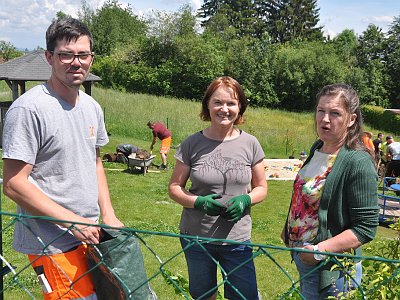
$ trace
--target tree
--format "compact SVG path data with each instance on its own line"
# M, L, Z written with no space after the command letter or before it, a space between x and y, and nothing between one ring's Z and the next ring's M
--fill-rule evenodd
M147 39L144 41L142 57L148 65L155 67L164 63L173 57L177 50L175 44L175 40L179 37L187 38L189 39L193 37L197 34L197 20L190 6L185 5L177 12L170 13L163 11L153 11L147 18L146 22L148 26L148 32Z
M222 15L227 21L227 25L225 28L233 27L238 37L250 36L255 37L261 37L263 33L263 17L257 9L257 3L261 1L247 0L223 0L217 1L213 0L209 1L206 0L200 9L198 15L205 20L202 21L202 26L206 28L211 24L211 26L221 20ZM216 17L217 22L214 21Z
M123 9L117 0L108 0L102 7L92 15L90 20L85 20L90 22L88 25L92 33L94 41L94 50L97 55L109 55L120 46L123 47L133 41L144 37L147 29L146 24L135 15L133 13L130 7L124 8Z
M92 25L91 24L92 19L95 14L94 10L88 5L86 0L82 0L81 3L81 7L79 11L78 12L78 16L81 21L88 26Z
M386 65L389 77L390 77L389 89L390 91L390 97L393 104L393 107L398 108L400 107L400 71L400 16L394 18L394 20L390 26L388 33L386 53Z
M382 29L371 23L364 32L363 31L358 40L358 45L356 50L358 62L361 67L366 66L370 60L383 60L385 56L386 41L384 33L383 34Z
M169 76L173 96L180 98L195 99L200 100L209 83L218 76L222 75L225 61L225 53L221 51L215 46L213 42L202 37L195 36L191 38L185 38L181 37L176 39L175 44L177 50L173 58L167 64L171 72Z
M204 0L202 5L201 6L198 10L198 16L204 19L206 19L216 14L217 13L220 6L223 2L224 1L218 0ZM204 20L206 21L203 21L202 25L206 23L208 21Z
M17 50L17 48L9 42L8 42L1 40L0 41L0 57L5 61L18 57L22 55L22 52Z
M213 15L213 17L209 19L206 25L203 35L207 35L211 37L214 36L219 38L223 42L229 43L232 39L233 40L237 38L236 29L232 26L230 24L228 19L226 15L221 12L216 13L218 14Z
M355 81L358 83L353 83L354 87L358 89L359 95L363 103L377 105L384 107L389 106L389 94L388 89L389 79L386 67L385 57L386 39L382 29L371 23L358 39L358 44L356 48L356 55L361 74L363 74L362 79Z
M383 107L389 107L389 102L388 81L389 79L385 70L384 62L374 59L369 62L364 68L357 68L363 76L358 80L354 75L349 78L349 82L358 92L361 102L361 103L375 105ZM356 74L355 70L353 70L352 74Z
M282 43L295 40L322 40L323 38L321 27L315 27L319 21L319 8L317 8L317 0L275 0L268 7L270 13L268 22L268 30L271 36L274 41Z
M274 50L269 41L269 37L265 36L263 39L259 39L248 37L231 41L226 52L226 61L224 73L233 77L241 83L249 100L249 105L257 107L277 107L279 102L274 90L272 75L271 62L274 55Z
M350 65L355 66L357 65L357 59L356 54L358 43L357 36L355 35L354 30L346 29L345 29L332 40L332 42L339 56L344 60Z
M178 29L178 36L183 37L192 37L197 34L198 30L197 18L196 17L190 5L186 4L180 8L178 12L179 16L176 20L176 24Z
M348 71L348 68L343 60L337 55L333 45L315 41L313 42L304 42L298 45L285 44L277 46L276 54L272 65L274 89L281 103L281 107L292 110L309 110L313 108L315 103L315 95L323 86L337 82L344 82Z
M199 16L205 20L201 24L206 27L213 18L219 14L226 15L229 25L236 29L238 37L249 36L261 38L266 30L275 42L285 42L298 39L305 40L322 40L323 38L321 27L315 27L319 20L319 10L316 6L318 0L271 0L267 1L255 0L206 0L199 11Z
M64 19L68 17L69 17L71 16L61 11L58 11L56 14L56 18L59 19Z

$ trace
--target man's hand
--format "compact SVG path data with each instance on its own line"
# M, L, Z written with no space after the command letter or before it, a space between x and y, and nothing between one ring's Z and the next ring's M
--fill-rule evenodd
M248 207L251 203L251 197L247 194L246 194L234 197L227 201L228 209L227 207L226 214L230 221L236 222L241 218L244 211L246 207Z
M124 225L115 215L111 217L104 217L102 218L102 222L106 225L113 227L117 227L119 228L124 227Z
M211 216L215 216L219 215L224 211L225 207L219 202L214 199L218 199L222 198L222 196L217 194L209 194L211 195L203 196L198 196L194 204L194 208L202 211Z
M76 224L72 227L71 231L76 238L83 242L87 244L98 244L99 242L100 231L100 227L96 226L80 224ZM97 223L93 223L94 225Z

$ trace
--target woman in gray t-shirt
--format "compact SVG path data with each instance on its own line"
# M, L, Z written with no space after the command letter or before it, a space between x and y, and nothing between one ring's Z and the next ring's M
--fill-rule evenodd
M224 286L224 297L231 299L258 299L256 278L251 246L231 244L223 240L233 240L239 242L249 242L251 237L251 227L250 206L262 202L267 192L267 187L263 164L264 153L256 138L238 129L235 125L243 123L243 115L247 106L247 100L239 83L233 78L225 76L216 79L210 84L203 97L201 117L204 121L212 121L209 127L188 137L181 145L175 155L176 163L169 186L170 197L183 206L180 228L182 235L218 239L223 241L202 241L198 239L181 238L182 247L185 251L185 255L188 267L190 293L193 298L215 299L217 294L217 261L224 277L229 283ZM188 190L184 187L190 178L191 185Z

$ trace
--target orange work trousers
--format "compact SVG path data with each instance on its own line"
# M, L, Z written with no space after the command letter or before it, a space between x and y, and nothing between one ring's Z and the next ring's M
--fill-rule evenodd
M89 269L86 257L86 245L80 245L76 249L64 253L48 255L28 255L28 257L41 282L43 288L44 300L50 300L83 299L95 293L95 289L90 275L87 273ZM45 285L43 287L43 281L47 281Z

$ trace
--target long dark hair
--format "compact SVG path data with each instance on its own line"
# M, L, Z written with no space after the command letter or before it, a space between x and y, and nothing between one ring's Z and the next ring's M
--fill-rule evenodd
M346 147L353 150L362 150L368 152L373 158L373 153L367 149L362 140L363 130L363 120L361 111L359 98L356 91L349 85L345 84L332 84L323 87L317 95L316 107L318 105L321 97L325 96L338 97L342 100L349 119L352 114L356 114L356 119L352 126L348 128L347 137L346 135L345 143Z

